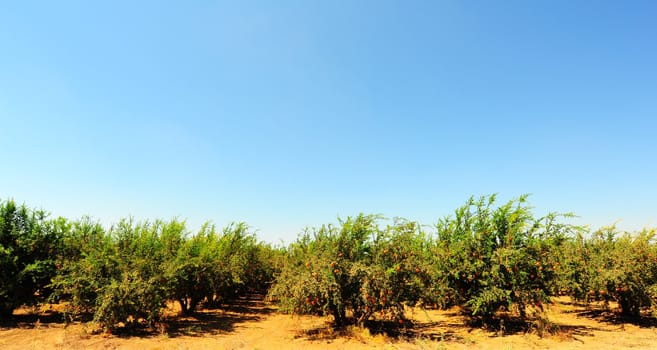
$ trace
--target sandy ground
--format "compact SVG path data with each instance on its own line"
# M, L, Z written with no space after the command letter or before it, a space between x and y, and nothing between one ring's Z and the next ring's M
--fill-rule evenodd
M140 350L227 349L580 349L657 349L657 328L652 324L639 325L619 322L598 310L570 303L567 299L560 299L550 307L550 321L560 329L556 333L541 338L534 332L517 332L511 335L499 336L494 332L464 326L462 317L454 310L440 311L413 310L409 315L416 325L403 337L397 338L380 334L373 335L367 330L353 327L339 332L333 331L329 324L330 318L285 315L277 313L275 307L256 299L243 300L229 308L221 310L204 310L194 317L171 316L168 328L158 332L136 336L122 336L103 334L91 335L87 324L75 323L66 326L56 317L47 312L24 309L18 310L12 320L0 322L0 349L136 349Z

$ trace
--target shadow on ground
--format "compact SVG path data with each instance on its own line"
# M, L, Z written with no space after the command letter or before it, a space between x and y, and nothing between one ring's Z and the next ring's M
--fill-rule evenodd
M564 313L570 313L579 317L592 319L601 322L609 324L617 325L622 328L624 324L631 324L643 328L657 328L657 318L646 309L641 312L641 317L633 317L620 314L620 309L614 308L607 303L599 302L594 302L589 304L579 301L569 300L571 301L559 301L559 304L574 307L574 309L561 311Z
M28 329L37 328L42 325L57 324L62 324L65 322L65 318L62 313L55 311L46 311L44 312L22 312L18 314L15 314L7 318L0 318L0 329L19 328Z
M264 298L259 295L253 295L247 297L241 298L224 307L215 309L205 309L197 312L191 316L179 316L165 322L166 334L171 337L184 336L193 336L212 335L233 332L239 323L261 320L263 316L267 315L275 311L264 302Z
M610 324L617 325L622 329L624 325L629 324L644 328L653 328L657 327L657 318L645 311L640 317L634 317L622 315L620 312L606 308L596 308L576 312L575 314L579 317L585 317Z
M442 314L445 318L439 321L419 322L406 321L401 324L395 322L375 320L366 322L365 327L370 335L382 335L398 341L410 341L419 340L442 341L469 344L470 340L469 334L475 330L483 330L492 338L496 337L529 334L535 334L541 337L557 337L565 341L578 341L582 342L581 337L594 337L596 332L613 332L609 328L585 325L553 322L548 319L535 318L528 320L521 320L518 316L502 315L486 325L480 320L473 320L460 312L448 312ZM328 322L321 326L299 332L296 337L308 340L323 341L330 341L339 337L358 338L364 329L353 326L341 327L334 327L332 323ZM588 317L581 309L574 315ZM621 325L624 320L615 319Z
M295 337L315 341L331 341L341 337L352 338L360 338L364 336L375 336L382 335L388 338L400 341L427 340L436 341L466 342L464 338L457 333L457 328L470 328L463 324L457 323L450 324L436 322L424 323L413 323L407 320L401 324L391 321L375 320L371 320L366 322L362 329L353 325L341 327L335 327L330 321L323 325L299 332ZM443 326L439 329L437 325Z
M233 332L240 323L252 321L258 321L275 310L266 304L262 295L252 295L232 301L229 305L214 309L203 309L189 316L177 315L168 317L154 329L145 327L128 329L118 329L115 334L121 338L138 337L153 337L165 334L170 337L187 336L196 336L213 335ZM55 310L40 311L29 308L22 308L7 318L0 318L0 329L9 329L14 328L31 329L46 326L65 326L66 318L63 313ZM91 320L91 315L83 315L79 318L86 322Z

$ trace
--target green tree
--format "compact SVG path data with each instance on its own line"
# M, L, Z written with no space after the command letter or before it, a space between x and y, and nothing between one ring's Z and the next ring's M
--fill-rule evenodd
M601 228L585 238L582 234L570 246L568 252L562 259L562 278L566 287L563 291L579 300L588 301L592 300L617 301L620 307L622 315L635 318L640 316L642 308L652 308L654 313L657 305L657 247L655 243L656 229L646 229L635 234L619 232L615 226Z
M495 207L496 196L492 195L470 200L463 206L457 209L454 217L446 217L437 224L437 240L434 248L436 289L444 292L443 305L463 305L473 317L489 324L500 310L515 310L522 319L526 319L526 308L531 305L539 310L543 310L543 304L549 302L555 278L552 252L559 250L577 228L556 222L560 215L552 214L535 220L524 196Z
M63 218L51 221L47 220L48 213L41 210L33 210L23 205L18 205L12 200L0 201L0 316L6 316L11 315L14 309L24 304L34 304L47 297L51 292L48 286L57 269L57 258L60 254L61 241L67 227Z
M374 316L403 322L403 305L414 304L423 298L430 281L422 261L422 237L416 224L400 220L382 230L378 225L379 216L361 214L354 218L348 218L338 226L326 225L313 231L308 231L288 248L287 260L270 291L270 298L278 301L283 311L301 314L331 314L337 327L351 322L362 325Z
M56 291L56 299L70 300L68 312L75 316L90 314L104 329L115 329L122 324L126 329L147 325L151 326L160 320L167 298L166 281L161 267L168 257L168 253L172 250L177 251L176 229L185 225L177 221L165 222L161 221L136 223L131 220L122 220L108 231L104 231L101 226L85 218L72 225L72 235L67 238L69 251L78 252L77 258L66 259L60 273L53 279L52 286Z

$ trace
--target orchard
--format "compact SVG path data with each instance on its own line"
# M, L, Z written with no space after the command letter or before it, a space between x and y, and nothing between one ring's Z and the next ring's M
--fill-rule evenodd
M51 218L47 212L33 209L10 200L0 201L0 318L9 318L18 307L51 303L64 303L67 320L92 321L109 331L151 328L162 322L165 308L175 303L185 315L192 315L202 308L222 308L238 298L254 293L266 296L281 312L328 316L336 328L348 325L366 326L376 322L411 328L413 323L406 317L409 308L458 308L471 322L494 327L510 317L528 324L543 317L554 296L569 296L580 303L601 302L618 306L618 317L637 318L657 314L657 249L655 228L629 234L608 226L595 231L568 224L571 215L552 214L536 217L525 196L499 204L495 195L469 199L451 215L441 218L431 228L413 221L362 214L306 230L285 248L259 241L247 223L234 223L220 229L208 222L195 232L190 231L183 220L136 221L126 218L107 228L90 218L77 219Z

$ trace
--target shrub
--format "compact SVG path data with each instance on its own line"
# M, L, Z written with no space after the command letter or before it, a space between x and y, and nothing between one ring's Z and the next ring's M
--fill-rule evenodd
M258 260L257 251L259 246L254 235L249 232L249 227L244 223L233 223L224 228L221 235L217 238L215 250L207 253L214 259L214 276L210 294L207 299L216 306L248 292L250 288L271 280L271 276L259 275L264 267L263 262ZM264 280L257 280L260 276Z
M47 220L48 213L40 210L33 210L23 205L18 205L12 200L0 201L0 316L6 316L11 315L14 309L23 304L34 304L47 297L51 292L48 286L57 269L56 260L61 248L61 238L66 228L65 220L59 219L51 221Z
M153 324L159 321L167 300L175 300L179 302L184 313L191 314L202 301L207 301L209 305L215 305L246 292L249 284L257 285L255 279L262 277L265 283L271 279L272 267L259 259L260 253L267 251L248 231L248 226L242 223L230 225L219 235L211 224L204 225L198 233L192 236L186 231L185 223L177 220L134 223L131 219L122 220L107 232L99 225L86 218L69 225L70 233L65 236L65 250L68 255L61 257L62 268L50 284L56 291L51 300L70 300L68 311L74 316L91 315L104 329L114 329L120 326L127 328Z
M120 277L120 261L114 245L110 237L99 224L87 219L73 223L70 236L66 238L66 249L71 255L64 255L57 275L53 278L51 286L55 291L50 301L69 300L66 312L74 316L95 312L96 301L102 288Z
M100 288L95 304L94 321L98 323L107 329L115 329L122 325L125 329L133 329L143 325L152 326L161 319L163 308L166 302L166 297L164 286L157 277L141 275L138 271L123 271L120 279L114 279Z
M93 319L106 329L115 329L119 327L132 328L142 324L151 325L160 320L162 310L166 301L166 286L161 267L167 256L167 241L161 238L174 236L163 234L183 225L175 220L168 223L157 221L153 223L135 223L131 220L123 220L106 232L98 225L85 219L73 225L68 249L74 251L79 250L79 260L67 260L61 273L54 279L52 285L57 291L56 297L70 300L68 312L75 316L93 313Z
M429 281L425 274L426 269L421 261L422 241L417 225L400 220L384 229L379 229L377 216L361 215L341 221L339 227L327 225L313 231L308 231L289 247L287 260L270 291L269 297L280 302L282 310L293 313L306 314L332 315L336 326L342 326L350 321L361 325L375 315L399 321L403 319L404 304L414 304L425 295L424 291Z
M360 272L362 284L355 314L359 323L368 319L374 314L380 318L399 322L404 319L404 307L409 306L414 306L419 303L432 305L437 299L429 274L431 267L428 263L428 240L417 223L400 219L396 219L393 224L378 232L373 245L373 258L370 266L362 267Z
M183 313L188 314L193 313L196 307L211 291L211 285L217 277L214 267L215 260L207 253L216 249L216 234L213 228L209 228L206 224L197 235L186 240L181 243L174 255L170 257L165 266L164 277L167 282L168 292L169 296L179 302Z
M182 242L175 256L168 261L165 268L166 280L168 281L170 296L180 303L182 311L187 314L193 313L196 308L201 302L205 301L207 306L216 307L236 297L244 294L253 288L257 289L268 284L273 277L273 268L267 260L261 258L259 254L264 251L264 245L256 242L254 235L248 232L248 226L244 223L231 224L222 230L222 234L217 233L214 226L206 223L197 234Z
M567 271L573 271L566 275L572 288L568 291L575 299L587 301L600 299L607 301L613 300L618 302L622 315L632 317L639 317L642 308L651 307L654 313L657 302L657 247L654 242L657 230L644 230L636 234L618 232L615 227L611 226L596 231L588 238L581 236L571 245L570 251L564 259Z
M472 317L489 324L499 310L515 310L523 321L526 317L526 309L530 305L541 311L544 303L549 301L554 278L554 263L551 258L551 252L559 249L574 227L556 223L558 215L552 214L540 219L534 218L524 196L495 208L495 195L476 199L472 198L455 212L455 217L442 218L437 225L437 239L435 243L434 277L436 289L444 292L442 305L462 305Z

